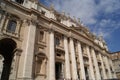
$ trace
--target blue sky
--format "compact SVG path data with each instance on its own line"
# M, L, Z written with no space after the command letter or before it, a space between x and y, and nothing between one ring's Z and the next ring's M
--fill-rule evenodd
M40 0L41 3L47 6L51 6L49 5L54 4L55 9L60 12L65 12L66 14L68 13L72 16L70 17L75 16L76 18L80 18L84 25L85 25L95 34L99 36L100 35L102 35L104 38L108 46L110 52L113 52L120 51L120 35L119 37L120 33L120 0Z

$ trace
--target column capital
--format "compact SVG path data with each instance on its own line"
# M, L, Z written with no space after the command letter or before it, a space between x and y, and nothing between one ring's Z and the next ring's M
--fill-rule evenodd
M68 39L69 37L67 35L63 35L65 36L63 37Z
M55 32L54 29L51 28L49 29L48 30L49 33L53 32L54 33Z
M73 40L73 38L71 37L68 38L71 40Z
M75 42L80 43L80 41L78 40Z
M37 20L27 19L24 21L28 23L28 27L30 25L35 25L35 27L38 23L38 21Z

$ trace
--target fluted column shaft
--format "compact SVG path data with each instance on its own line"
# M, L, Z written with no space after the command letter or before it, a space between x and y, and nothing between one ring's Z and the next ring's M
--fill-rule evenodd
M113 73L113 78L117 78L115 71L112 60L111 59L109 60L112 67Z
M102 69L103 79L107 79L107 77L104 64L103 59L101 54L99 52L99 55L101 62Z
M70 61L69 57L68 44L68 40L66 36L64 36L64 43L65 55L65 74L66 74L65 78L67 79L71 79L70 70Z
M108 79L111 79L112 77L112 76L111 72L110 67L107 56L103 57L105 58L105 61L106 67L108 71Z
M72 68L72 78L73 80L77 80L78 78L77 71L76 60L74 47L73 39L71 37L70 40L70 50L71 56Z
M86 50L89 60L89 66L90 74L91 78L90 76L91 79L89 80L95 80L94 70L93 67L93 63L91 58L92 54L91 56L89 46L86 45Z
M81 48L81 45L79 41L77 42L78 52L79 60L80 64L80 68L81 78L82 80L86 80L85 74L84 63L83 56Z
M98 65L98 60L97 62L96 54L93 48L90 50L92 50L93 58L93 60L95 68L96 74L96 78L97 80L101 80L100 73Z
M33 24L33 22L29 20L30 21L24 21L23 25L24 24L23 26L25 27L23 39L22 48L23 51L20 58L19 66L20 66L18 70L18 79L26 79L26 78L30 80L32 80L33 76L32 78L32 74L33 70L32 72L33 64L34 50L35 40L36 30L36 26L34 22Z
M55 32L51 31L48 33L50 34L49 37L50 42L49 43L49 80L55 80L55 57L54 44L54 33Z

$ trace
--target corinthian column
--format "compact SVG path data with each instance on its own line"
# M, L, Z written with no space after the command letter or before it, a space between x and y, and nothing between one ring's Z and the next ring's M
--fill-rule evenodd
M49 41L50 39L49 46L49 80L55 80L55 56L54 43L54 32L51 30L49 33Z
M78 79L77 70L76 62L75 53L73 40L74 39L70 38L70 50L71 56L72 68L72 78L73 80L77 80Z
M101 80L100 73L97 60L95 52L93 48L92 47L91 51L93 55L93 60L95 68L96 74L96 78L97 80Z
M100 53L99 54L99 55L101 63L102 69L103 79L107 79L107 77L104 65L103 59Z
M91 75L90 80L95 80L95 76L93 67L93 63L91 57L92 55L90 53L89 46L86 45L86 50L89 60L89 65L90 75L90 77Z
M67 37L64 36L64 43L65 55L65 76L66 74L65 78L67 79L71 79L70 70L70 61L69 56L68 45L68 41Z
M109 59L113 72L113 78L117 78L115 71L112 60L110 59Z
M83 57L82 53L81 46L80 42L78 41L77 45L78 49L78 53L80 65L80 68L81 72L80 70L81 75L81 79L84 80L86 80L85 73L84 64Z
M109 63L107 56L103 57L105 58L105 61L106 67L108 71L108 79L112 79L112 76Z

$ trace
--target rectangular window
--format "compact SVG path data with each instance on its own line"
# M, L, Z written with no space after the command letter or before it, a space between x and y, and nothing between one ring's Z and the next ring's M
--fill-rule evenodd
M55 45L58 46L60 45L60 41L59 37L55 37Z
M44 41L44 31L40 31L39 36L39 41Z
M17 22L13 20L9 20L7 28L8 33L9 32L15 32L17 24Z

